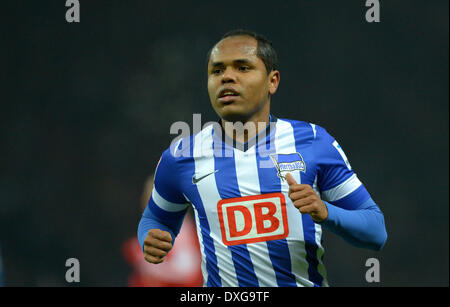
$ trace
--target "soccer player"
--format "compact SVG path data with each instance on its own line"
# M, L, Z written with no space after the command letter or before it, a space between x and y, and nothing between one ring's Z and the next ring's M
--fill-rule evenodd
M329 229L354 246L380 251L387 240L383 214L355 173L338 142L321 126L300 121L277 118L270 113L271 96L276 93L280 80L280 73L277 69L277 56L271 42L262 36L246 30L236 30L226 34L210 51L207 58L208 90L212 106L221 119L217 125L209 125L198 133L179 140L163 153L157 168L152 196L139 224L138 237L147 262L161 263L173 245L188 206L193 206L202 256L204 286L328 286L325 269L322 260L324 249L321 243L322 227Z

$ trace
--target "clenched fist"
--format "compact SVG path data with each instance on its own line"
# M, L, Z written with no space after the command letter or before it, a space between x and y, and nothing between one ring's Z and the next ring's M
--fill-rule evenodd
M156 264L163 262L166 255L172 248L172 238L169 232L158 229L151 229L148 233L144 241L144 256L146 260L151 263Z
M286 179L289 185L289 197L292 201L294 205L302 214L306 213L310 215L313 221L319 223L324 221L328 216L328 212L327 208L325 204L319 197L315 192L311 186L307 184L297 184L297 183L290 173L286 174Z

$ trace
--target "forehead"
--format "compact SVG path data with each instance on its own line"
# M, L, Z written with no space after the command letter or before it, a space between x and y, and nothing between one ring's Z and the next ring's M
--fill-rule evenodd
M232 61L236 59L241 59L245 58L249 59L253 59L257 58L257 41L253 37L247 36L234 36L232 37L228 37L222 40L215 45L211 52L210 62L221 62Z

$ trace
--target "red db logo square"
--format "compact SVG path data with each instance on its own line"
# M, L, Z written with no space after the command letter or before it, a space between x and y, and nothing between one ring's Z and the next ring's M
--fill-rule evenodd
M224 199L218 202L218 212L222 235L224 244L228 246L273 240L286 238L289 233L285 198L282 193L273 193L269 194L259 195L227 199Z

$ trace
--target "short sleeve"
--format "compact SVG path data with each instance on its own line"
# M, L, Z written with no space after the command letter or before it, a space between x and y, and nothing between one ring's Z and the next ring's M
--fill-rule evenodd
M155 172L154 181L154 185L148 205L148 209L160 220L169 220L178 218L184 215L189 205L179 186L180 179L179 181L176 177L178 173L176 170L176 161L169 150L166 150L162 155Z
M339 143L322 127L316 125L316 137L314 143L314 153L316 157L318 178L317 183L323 199L339 207L346 209L355 209L371 197L353 170L348 159Z

